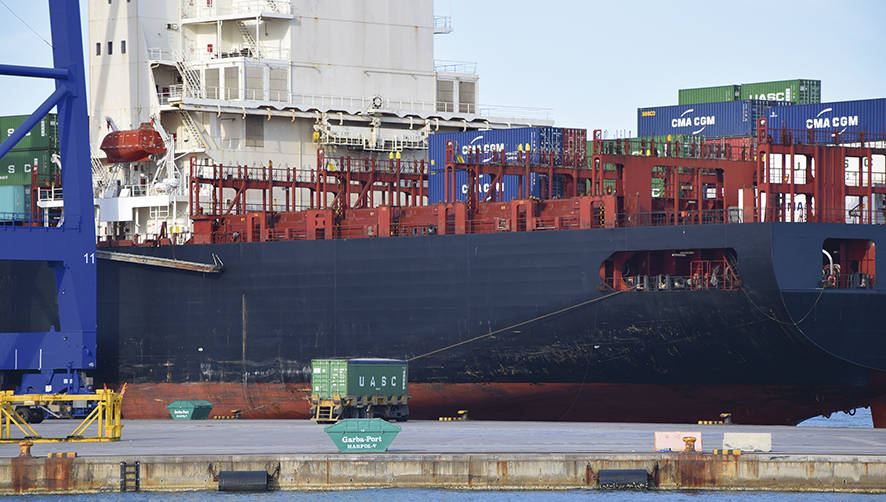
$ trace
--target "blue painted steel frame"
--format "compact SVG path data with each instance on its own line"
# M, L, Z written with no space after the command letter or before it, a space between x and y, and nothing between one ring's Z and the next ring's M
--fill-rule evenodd
M0 370L22 372L20 391L46 393L85 392L78 371L95 368L96 361L96 282L94 209L88 132L87 101L82 53L82 37L80 27L79 2L68 0L49 0L54 68L42 68L0 65L0 75L7 75L55 79L56 89L14 133L0 145L0 157L6 154L53 106L57 107L64 202L63 222L56 227L21 226L9 225L0 227L0 260L45 261L55 272L60 326L47 332L0 333Z

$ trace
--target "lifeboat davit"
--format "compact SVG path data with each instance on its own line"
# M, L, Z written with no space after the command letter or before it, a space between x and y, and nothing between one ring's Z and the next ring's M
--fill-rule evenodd
M137 130L115 131L110 133L105 136L100 147L106 154L109 162L114 163L147 161L151 155L162 156L167 151L161 136L150 123L142 123Z

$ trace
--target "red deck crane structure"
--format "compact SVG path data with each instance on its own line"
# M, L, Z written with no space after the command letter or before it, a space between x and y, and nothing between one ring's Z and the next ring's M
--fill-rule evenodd
M601 130L594 131L589 148L564 147L559 155L528 151L456 154L459 146L449 141L441 174L445 191L442 203L426 205L429 175L425 161L402 161L393 154L387 159L332 157L319 149L313 171L273 167L224 166L192 158L190 172L190 214L194 224L193 243L309 239L322 239L504 232L775 221L790 222L884 223L886 216L882 203L886 198L886 175L877 156L886 156L886 136L814 130L805 131L769 130L764 118L758 125L757 136L737 144L726 142L657 141L644 139L603 139ZM517 198L505 202L502 182L505 176L518 178ZM467 191L464 201L456 201L456 171L466 171ZM529 197L533 174L546 184L545 197ZM298 189L309 191L307 207L298 207L295 194ZM491 181L481 189L480 175L488 175Z

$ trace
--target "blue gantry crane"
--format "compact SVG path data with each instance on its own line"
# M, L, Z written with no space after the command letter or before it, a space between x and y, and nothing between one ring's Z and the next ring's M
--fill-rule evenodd
M93 391L84 372L96 368L96 282L94 210L89 146L86 89L85 84L79 9L79 2L68 0L49 0L53 62L52 68L5 65L0 64L0 75L55 80L55 90L0 146L0 158L10 151L53 107L57 107L64 209L61 220L51 226L36 223L37 216L30 214L11 219L17 223L0 226L0 260L45 262L54 271L58 310L58 326L50 326L46 332L0 332L0 369L16 386L16 394L85 394ZM25 421L40 422L45 409L25 403L16 409ZM81 415L89 410L68 408L68 414Z

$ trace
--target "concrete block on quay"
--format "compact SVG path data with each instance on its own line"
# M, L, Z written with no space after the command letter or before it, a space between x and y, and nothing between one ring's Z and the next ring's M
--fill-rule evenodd
M723 449L736 449L748 452L756 451L763 452L772 452L772 437L771 433L734 433L726 432L723 436Z

